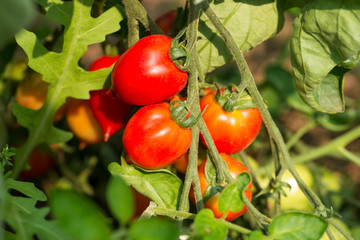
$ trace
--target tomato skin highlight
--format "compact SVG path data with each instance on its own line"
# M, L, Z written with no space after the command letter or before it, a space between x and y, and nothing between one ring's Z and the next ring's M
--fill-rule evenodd
M112 72L112 80L113 88L117 96L123 101L132 105L147 105L164 101L170 98L181 91L186 86L188 73L181 70L173 63L169 57L169 51L171 44L172 38L164 35L151 35L141 39L121 56L115 65Z
M145 106L138 110L130 119L125 128L123 135L123 146L130 160L135 164L141 167L149 169L156 169L165 167L170 165L186 153L190 145L192 136L190 129L183 129L171 118L168 103L162 102L163 103L154 104Z
M119 59L120 55L112 56L105 55L97 59L89 66L88 71L93 71L101 69L110 67L114 64L115 64L118 59Z
M235 179L240 173L245 172L249 173L249 172L244 165L235 159L228 155L224 153L220 153L221 157L223 158L227 165L231 176ZM211 197L204 203L204 207L212 210L216 218L221 218L224 214L218 210L218 205L220 194L221 193L217 193ZM204 160L198 169L198 173L200 184L202 196L204 195L209 184L206 178L205 173L205 165L207 160ZM244 206L241 211L235 212L229 211L225 218L228 221L232 221L242 215L248 210L244 203ZM251 181L247 187L250 190L244 190L246 196L251 202L252 196L252 183Z
M219 152L230 154L239 152L249 146L256 138L262 126L262 119L259 110L255 108L251 108L240 110L236 110L232 112L226 112L216 101L215 96L215 92L210 92L200 100L200 107L202 112L206 106L208 106L203 116L203 118L207 126L217 148ZM207 146L202 135L200 135L200 139L203 144Z

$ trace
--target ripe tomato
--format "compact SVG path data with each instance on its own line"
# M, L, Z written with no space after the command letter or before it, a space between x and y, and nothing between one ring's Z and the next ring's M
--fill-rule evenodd
M119 55L115 56L108 56L106 55L101 57L96 60L89 66L88 71L94 71L100 69L111 67L118 59L120 57Z
M84 100L76 99L70 98L72 99L68 99L68 107L66 115L68 124L71 130L81 141L80 148L84 148L88 144L93 144L102 142L104 139L104 135L101 128L94 117L90 108L89 100Z
M131 112L133 108L133 106L125 103L120 100L114 96L113 92L109 89L102 89L90 91L90 98L89 102L93 114L96 119L101 127L104 134L104 140L106 141L115 133L120 130L124 128L127 121L127 118Z
M143 107L134 114L126 125L123 136L123 142L124 148L131 161L135 164L144 168L151 169L163 168L172 164L184 154L185 154L189 147L192 137L190 129L182 129L176 122L172 120L169 109L169 104L165 102L149 105Z
M168 35L171 35L172 31L172 28L174 23L176 19L177 14L177 10L172 10L161 16L155 21L156 23L163 32Z
M114 91L121 100L129 104L136 105L147 105L164 101L178 93L185 87L187 80L187 72L180 70L171 60L169 56L169 51L171 44L172 38L164 35L151 35L141 39L121 56L115 65L112 72L112 82Z
M21 171L20 175L20 179L23 181L27 181L32 179L33 178L42 176L55 166L55 163L53 158L50 153L41 148L42 147L36 146L30 155L28 160L28 164L30 168L25 170Z
M230 173L234 179L242 172L248 172L244 165L235 159L224 153L220 153L221 157L223 158L226 163ZM219 192L212 196L204 203L204 207L212 210L216 218L221 218L225 213L220 212L218 208L218 203L220 195ZM207 160L204 160L198 169L198 173L202 195L204 195L209 185L208 181L205 174L205 165ZM245 204L241 211L235 212L229 211L225 218L226 221L231 221L237 218L242 215L247 211L247 206L246 208ZM246 196L251 202L252 196L252 183L251 181L247 187L250 190L244 190Z
M201 99L200 103L201 111L203 111L207 105L208 106L203 116L205 122L219 152L223 152L229 154L237 153L249 146L254 141L260 130L262 125L262 119L259 110L254 108L250 108L241 110L236 110L232 112L226 112L216 101L215 96L215 92L210 92ZM204 138L200 136L201 142L206 145Z

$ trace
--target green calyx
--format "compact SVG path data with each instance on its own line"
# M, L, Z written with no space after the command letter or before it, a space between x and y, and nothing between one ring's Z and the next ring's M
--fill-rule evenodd
M172 40L171 46L169 52L169 57L180 70L187 71L187 67L189 62L188 53L188 52L184 44L184 42L180 42L179 43L180 39L186 31L186 28L184 28L184 29L180 31L178 35Z
M199 120L201 118L202 114L196 117L192 114L185 102L181 101L173 101L170 105L170 114L172 119L182 128L188 129L195 125Z
M245 88L240 90L237 86L233 85L231 85L227 87L221 92L219 88L216 93L215 98L218 104L222 106L223 109L227 112L232 112L236 110L241 110L249 108L256 108L256 106L252 98Z

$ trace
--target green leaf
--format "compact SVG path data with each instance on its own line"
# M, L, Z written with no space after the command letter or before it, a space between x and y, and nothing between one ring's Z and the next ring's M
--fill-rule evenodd
M47 199L46 195L40 190L36 188L34 184L30 182L25 182L17 181L11 178L7 178L5 182L7 189L12 189L16 190L25 195L31 198L36 201L46 201Z
M124 179L127 184L132 186L140 193L146 196L156 203L158 206L167 208L172 209L177 209L179 203L180 197L182 190L182 181L175 175L169 171L164 169L154 170L148 170L142 169L134 165L127 165L123 159L122 166L114 162L109 165L109 171L114 175L120 175Z
M231 1L212 1L210 5L221 21L233 36L238 46L242 52L246 52L275 34L281 29L283 22L282 12L277 9L277 1L259 0L251 0L239 1L233 0ZM224 41L220 36L205 14L202 14L199 24L199 35L200 39L197 43L197 47L200 59L201 71L205 74L213 70L217 67L224 65L233 59L232 55L226 46Z
M152 218L150 219L143 219L136 222L130 227L129 234L132 239L137 240L177 240L179 237L179 230L175 224L166 220L158 218Z
M15 231L17 238L15 239L33 239L33 236L37 236L38 239L49 239L60 240L73 239L61 229L56 221L50 221L46 219L49 212L49 207L36 208L37 200L43 201L46 200L46 196L31 183L18 182L10 178L5 180L5 189L15 189L28 197L12 196L7 190L3 196L3 200L1 208L3 211L4 221Z
M227 212L230 210L234 212L238 212L241 211L244 206L243 198L242 197L242 193L247 187L251 180L251 178L249 174L245 172L244 172L240 174L239 174L234 183L230 184L227 185L221 193L219 200L219 211L223 213Z
M50 195L50 206L55 217L59 222L59 224L77 240L91 240L104 239L102 240L110 239L110 229L101 210L94 202L83 196L72 191L56 190Z
M268 231L270 235L273 239L282 240L292 240L296 239L307 240L320 239L326 229L328 224L326 220L325 220L320 217L310 214L298 212L290 212L279 215L273 219L272 223L269 226Z
M291 44L291 58L296 82L296 86L300 96L306 103L316 110L329 113L343 112L345 107L344 103L343 88L344 74L348 71L359 61L360 51L360 2L355 0L319 0L310 2L302 11L300 15L294 20Z
M25 162L31 151L39 143L46 142L50 144L68 141L72 136L72 134L54 127L53 120L56 111L64 104L67 97L74 97L80 99L89 99L89 90L100 89L103 85L112 68L103 69L91 72L86 71L78 65L79 60L87 50L88 45L104 41L106 35L118 31L120 27L119 23L123 18L118 8L113 7L96 18L91 17L91 9L93 4L93 0L76 0L72 1L52 0L37 0L47 11L46 17L51 20L60 23L64 25L64 41L61 53L49 51L40 43L35 34L24 29L16 35L16 40L28 56L30 68L41 74L44 81L50 83L48 90L47 97L43 107L36 111L14 104L12 110L21 125L25 127L29 130L29 136L27 141L22 147L18 149L15 164L14 174L17 174L25 164Z
M0 33L1 31L0 40L0 49L4 48L4 44L10 40L20 29L31 22L33 18L35 11L34 5L32 1L26 0L7 0L3 1L0 1Z
M222 222L216 221L215 220L213 212L209 209L202 209L196 216L194 221L194 225L193 225L196 232L195 239L208 240L222 240L226 238L227 234L227 227Z
M107 199L110 209L114 215L122 224L126 224L130 220L134 214L135 210L134 203L134 197L132 192L121 177L117 175L113 175L110 179L108 183L107 190L106 195L107 193Z

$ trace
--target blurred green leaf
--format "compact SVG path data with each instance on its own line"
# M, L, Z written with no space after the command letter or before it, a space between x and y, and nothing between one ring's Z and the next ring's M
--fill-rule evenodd
M131 225L129 232L130 237L135 240L175 240L179 239L179 230L176 224L166 220L154 217L155 218L138 220L138 221Z
M91 17L91 9L93 4L93 0L76 0L72 1L52 0L37 0L47 11L46 15L48 19L64 25L64 42L61 53L49 51L43 46L37 38L34 33L24 30L18 33L16 37L17 43L23 48L29 59L29 67L42 75L44 81L50 83L48 90L47 97L43 107L37 111L25 108L17 104L12 105L12 110L20 125L26 127L29 131L29 136L27 141L22 147L18 149L15 164L14 175L18 174L25 162L28 155L34 147L40 143L45 142L51 144L59 142L65 142L71 138L72 134L59 129L53 126L53 119L56 112L65 102L67 97L72 97L80 99L89 99L89 90L100 89L103 85L111 71L110 68L90 72L86 71L78 65L79 59L83 56L87 49L88 45L104 41L106 35L117 31L120 27L119 23L123 18L118 8L113 7L96 18Z
M122 159L122 164L120 165L114 162L109 165L109 171L114 175L120 175L125 181L129 185L135 188L138 192L154 201L158 206L167 208L172 209L177 209L179 202L182 189L182 181L175 175L169 171L164 169L154 170L146 170L136 166L137 165L127 165L124 159ZM189 206L188 204L187 210Z
M108 183L107 190L106 195L107 193L107 201L109 205L110 210L114 215L120 222L120 223L125 224L131 219L135 212L134 201L135 203L134 197L132 192L121 177L117 175L113 175L110 179Z
M5 194L0 195L1 209L3 212L4 221L16 232L16 239L33 239L34 236L41 240L46 239L62 240L73 239L61 229L56 221L46 219L49 212L49 207L38 208L36 207L37 201L46 201L46 197L45 194L35 187L33 183L21 182L8 178L5 182L5 188L8 189L4 191ZM18 191L15 196L11 195L9 189L12 189ZM23 193L26 197L19 196L19 193Z
M213 212L209 209L202 209L196 216L193 224L196 234L194 238L194 239L199 240L222 240L226 238L227 234L227 227L222 223L218 221L215 221Z
M260 230L256 230L252 232L251 232L249 236L249 240L263 240L263 235L261 231Z
M78 240L96 240L101 239L103 240L110 239L110 228L100 208L93 202L89 199L73 191L57 190L50 195L50 204L53 214L58 221L60 226Z
M221 21L233 36L238 46L243 52L247 52L254 47L275 34L282 28L283 22L283 13L277 7L277 1L261 0L248 0L244 1L211 1L210 5ZM197 47L200 59L201 71L205 74L226 63L230 62L233 58L223 39L220 36L205 14L202 14L199 24L199 39L197 43Z
M344 74L348 71L359 61L360 51L360 11L360 2L352 0L318 0L313 1L306 5L294 22L291 43L291 59L295 77L296 77L296 87L302 99L309 105L316 110L328 113L343 112L345 107L344 103L343 88Z
M242 197L242 193L247 187L251 180L251 178L249 174L245 172L241 173L237 177L235 182L227 185L221 193L219 200L219 211L223 213L227 212L230 210L234 212L237 212L241 211L244 206L243 198Z
M35 13L35 10L33 2L28 0L2 0L0 3L0 33L1 31L0 40L0 49L4 48L4 44L8 42L20 29L31 22Z
M360 109L347 109L345 112L336 114L331 114L319 113L315 115L317 123L318 123L323 127L330 130L335 132L338 131L343 131L347 130L352 127L357 123L359 122L360 116Z
M308 240L320 239L324 233L328 225L327 221L317 216L310 214L298 212L287 212L279 215L275 217L269 226L268 231L272 239L283 240L291 240L295 239Z

